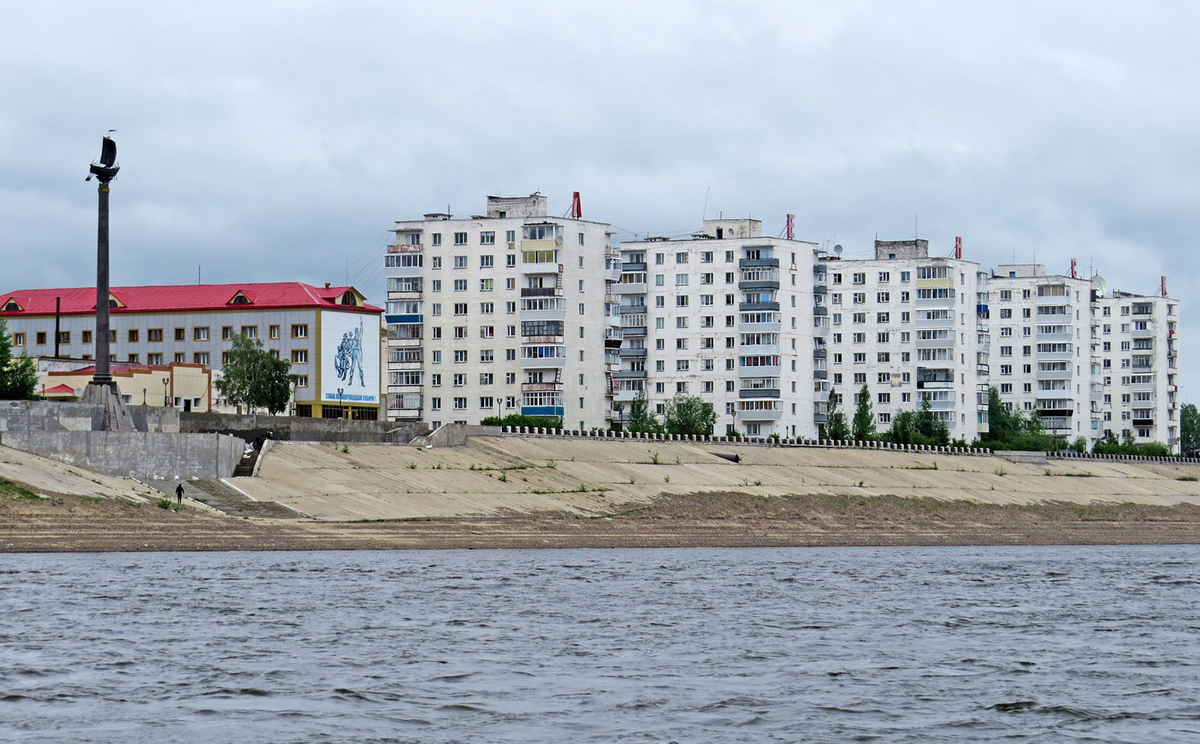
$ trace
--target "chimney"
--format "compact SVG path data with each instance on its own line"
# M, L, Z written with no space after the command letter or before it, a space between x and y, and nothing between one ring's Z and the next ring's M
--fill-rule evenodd
M330 282L326 282L325 281L324 286L326 289L330 288L331 284Z

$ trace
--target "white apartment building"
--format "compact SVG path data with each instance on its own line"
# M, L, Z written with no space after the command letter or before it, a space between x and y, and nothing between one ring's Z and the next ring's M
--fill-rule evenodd
M1175 299L1159 296L1143 296L1121 291L1105 292L1096 291L1092 306L1093 313L1092 340L1093 358L1098 360L1097 373L1093 377L1098 414L1094 419L1092 437L1097 438L1109 432L1119 440L1131 434L1138 443L1155 441L1167 444L1174 453L1180 450L1180 420L1178 350L1179 303Z
M619 339L612 286L618 279L617 251L609 246L609 224L547 215L547 197L535 193L527 197L487 197L487 213L459 219L444 213L428 213L420 220L398 221L392 231L397 236L384 258L387 277L387 405L389 418L425 421L434 427L451 422L476 424L486 417L519 414L562 418L565 428L607 428L611 414L610 367L616 367Z
M1178 300L1116 291L1109 293L1103 281L1046 274L1043 264L1014 264L998 266L992 277L998 357L992 378L1006 404L1023 412L1039 411L1047 432L1072 440L1082 435L1092 443L1109 432L1119 439L1129 433L1140 443L1159 441L1177 451L1179 440L1178 365L1177 335L1179 316Z
M1091 281L1059 275L1046 275L1044 266L1033 264L999 265L994 271L991 284L996 332L993 384L999 389L1002 400L1012 408L1027 413L1038 410L1046 432L1072 440L1082 435L1093 440L1091 394L1092 372L1091 337Z
M626 421L631 402L644 392L651 409L661 415L667 401L680 393L710 402L718 416L716 433L738 431L748 436L815 437L826 393L823 329L827 329L822 266L814 260L818 247L810 242L762 237L760 220L746 219L704 220L703 229L686 240L649 239L621 244L622 274L617 288L622 338L614 399Z
M871 393L877 431L886 432L897 412L919 410L927 399L932 412L948 426L951 437L970 441L987 430L987 392L990 371L989 290L988 278L977 263L948 257L930 257L927 239L875 242L875 259L843 260L836 255L826 257L830 316L829 356L830 384L839 394L841 409L852 419L856 397L865 383Z

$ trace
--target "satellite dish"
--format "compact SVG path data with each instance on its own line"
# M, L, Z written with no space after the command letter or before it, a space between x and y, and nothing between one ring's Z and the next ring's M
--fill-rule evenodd
M1092 277L1092 283L1100 296L1106 295L1108 290L1108 282L1101 276L1097 274Z
M834 249L835 254L836 254L840 256L844 250L842 245L840 244L835 244Z

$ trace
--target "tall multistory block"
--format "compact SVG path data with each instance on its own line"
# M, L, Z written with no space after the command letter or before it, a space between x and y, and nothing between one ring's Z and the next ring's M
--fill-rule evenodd
M609 244L609 224L547 215L547 197L535 194L525 197L488 197L486 214L457 219L448 213L428 213L420 220L398 221L392 231L396 236L385 257L388 297L386 316L388 331L388 413L392 419L422 420L434 426L451 422L476 424L486 417L514 414L560 418L567 428L606 428L612 416L610 366L616 369L619 334L613 285L618 278L616 249Z

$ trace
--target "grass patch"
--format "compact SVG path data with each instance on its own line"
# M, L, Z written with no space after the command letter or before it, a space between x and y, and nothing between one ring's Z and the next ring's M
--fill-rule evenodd
M1056 473L1048 471L1045 471L1045 475L1055 477L1099 477L1095 474L1090 472L1079 472L1081 473L1069 472Z
M43 498L21 484L0 477L0 495L10 496L15 499L22 500L39 500Z
M1175 479L1178 481L1194 482L1200 480L1197 476L1193 475L1184 475Z

